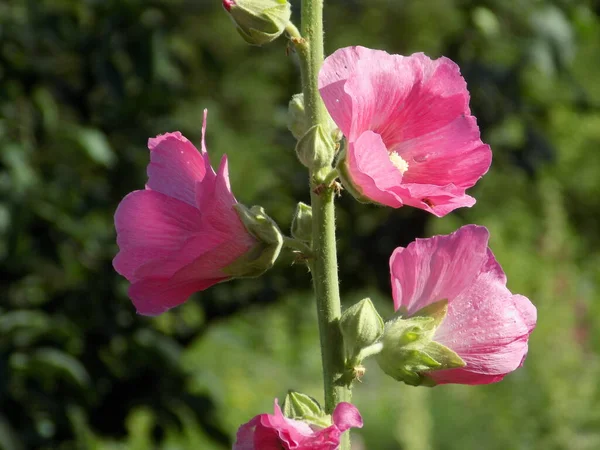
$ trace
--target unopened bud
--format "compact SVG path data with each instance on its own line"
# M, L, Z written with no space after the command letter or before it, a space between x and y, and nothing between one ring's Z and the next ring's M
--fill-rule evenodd
M238 31L245 41L253 45L262 45L273 41L283 33L290 20L291 14L291 5L285 0L223 0L223 6L230 15L236 26Z

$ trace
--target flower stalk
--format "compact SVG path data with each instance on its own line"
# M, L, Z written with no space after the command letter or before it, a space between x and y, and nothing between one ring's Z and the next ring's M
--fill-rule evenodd
M324 383L325 413L331 413L340 402L349 402L351 398L351 390L340 382L344 371L344 359L342 335L338 325L341 314L335 230L334 190L328 186L323 189L316 189L332 170L330 161L322 161L321 167L311 167L310 173L311 185L311 203L313 215L312 231L313 235L313 258L310 264L316 298L320 336ZM301 38L295 36L291 39L297 49L300 60L302 84L306 116L311 126L326 125L328 116L318 90L318 74L324 59L323 40L323 0L303 0L301 12ZM340 450L350 450L350 441L348 433L344 433L340 445Z

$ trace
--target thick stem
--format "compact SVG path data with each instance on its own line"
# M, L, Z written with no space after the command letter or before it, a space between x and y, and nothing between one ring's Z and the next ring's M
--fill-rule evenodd
M331 413L337 404L342 401L351 401L351 391L340 382L344 369L343 341L339 325L339 320L341 313L337 267L334 207L334 191L328 188L319 194L313 192L311 196L313 215L313 253L314 257L311 266L316 297L320 336L324 380L325 402L326 413Z
M323 185L323 181L332 170L330 165L313 168L310 175L311 183L311 202L313 218L312 226L313 242L313 257L309 263L312 273L317 306L324 382L325 411L331 413L339 402L351 400L351 390L340 382L344 369L344 359L342 335L338 325L341 312L338 275L335 230L334 190L329 186ZM324 59L323 40L323 0L302 0L301 21L301 38L292 29L290 34L298 52L301 66L305 111L311 125L327 124L327 114L318 90L318 74ZM339 450L350 450L349 433L344 433Z

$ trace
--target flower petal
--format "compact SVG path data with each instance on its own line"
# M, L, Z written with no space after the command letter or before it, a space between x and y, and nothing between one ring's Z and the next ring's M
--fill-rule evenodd
M142 265L152 261L157 261L179 251L189 237L198 231L200 220L200 214L197 209L183 202L154 191L134 191L126 196L119 205L115 214L115 225L117 233L117 243L121 250L114 259L113 264L116 270L130 281L134 281L134 273Z
M339 49L327 58L325 60L319 74L319 85L320 93L327 108L331 116L338 126L344 135L349 136L352 117L352 98L344 91L344 86L348 77L354 72L356 64L362 59L374 60L375 65L386 56L390 56L384 51L368 49L364 47L357 46Z
M206 289L224 279L207 279L197 280L175 275L172 279L149 278L142 279L133 283L128 290L128 294L137 310L138 314L153 316L158 315L170 309L183 303L194 293Z
M354 427L357 428L362 428L363 424L362 418L357 408L352 404L345 402L341 402L336 407L332 416L334 425L342 432Z
M150 152L150 163L146 169L149 177L147 188L159 192L187 203L192 206L196 206L196 195L195 188L197 182L202 182L208 172L212 172L208 158L204 158L192 143L178 132L164 134L148 140L148 145Z
M437 236L427 239L418 239L405 248L400 247L395 250L390 259L390 266L394 304L396 310L402 307L407 309L408 315L412 314L434 302L442 300L451 300L465 290L479 274L480 269L487 260L488 251L487 247L489 233L485 227L468 225L451 234L444 236Z
M363 195L375 202L394 207L402 206L401 200L389 189L400 184L402 179L402 173L390 162L389 154L380 136L372 131L366 131L353 143L349 144L346 164L353 183L359 187Z
M403 182L408 183L414 183L431 184L441 186L451 184L464 189L471 187L487 172L491 163L492 156L490 147L481 142L475 117L469 116L460 116L447 125L429 133L410 139L402 141L394 149L408 164L409 168L404 175Z

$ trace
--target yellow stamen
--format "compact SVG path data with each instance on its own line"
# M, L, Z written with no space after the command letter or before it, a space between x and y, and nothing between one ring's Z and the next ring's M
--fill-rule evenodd
M409 166L408 164L397 152L393 151L389 155L390 160L392 163L398 170L401 174L403 174L408 170Z

